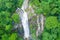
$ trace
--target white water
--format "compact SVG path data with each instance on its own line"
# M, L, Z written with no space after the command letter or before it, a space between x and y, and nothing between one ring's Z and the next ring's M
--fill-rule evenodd
M30 35L29 30L28 19L27 13L22 9L19 9L18 7L17 11L21 19L22 25L23 25L24 33L24 38L29 38Z
M29 2L28 4L29 0L24 0L23 4L21 8L23 11L22 16L20 16L21 18L22 23L24 31L24 38L29 38L30 35L29 30L28 20L28 16L26 11L25 11L28 7ZM20 13L20 15L21 15L21 14Z
M27 13L24 11L22 20L22 24L24 29L24 37L28 38L29 36L29 30L28 19Z
M24 31L24 40L25 38L29 39L30 35L29 27L28 22L28 16L26 11L24 11L28 8L29 2L28 4L29 0L24 0L23 4L22 5L21 9L19 8L17 9L17 13L18 13L21 20Z

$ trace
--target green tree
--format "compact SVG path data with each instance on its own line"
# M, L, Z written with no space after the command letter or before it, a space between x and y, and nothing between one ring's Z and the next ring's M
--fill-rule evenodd
M14 26L12 22L17 23L19 22L19 15L15 12L18 7L22 7L21 6L23 2L23 0L0 0L0 5L1 3L0 8L0 36L1 40L16 40L17 36L17 33L16 35L17 32L15 32L11 33L11 31L13 27ZM13 39L13 37L14 37L14 38Z

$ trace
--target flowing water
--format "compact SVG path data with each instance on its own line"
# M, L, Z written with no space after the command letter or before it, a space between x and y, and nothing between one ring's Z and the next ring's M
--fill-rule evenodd
M21 20L24 31L24 38L28 38L30 34L29 31L28 19L27 13L23 10L19 8L18 7L17 11Z

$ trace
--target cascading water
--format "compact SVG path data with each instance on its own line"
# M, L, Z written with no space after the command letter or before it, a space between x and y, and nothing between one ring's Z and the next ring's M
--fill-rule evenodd
M24 39L29 40L31 39L30 36L31 38L30 33L28 22L28 12L24 11L28 8L29 4L29 0L24 0L23 4L22 5L21 9L19 8L17 9L17 13L18 13L21 20L24 31Z
M24 31L24 38L29 38L30 35L29 30L28 19L27 13L23 10L19 8L18 7L17 11L21 20Z

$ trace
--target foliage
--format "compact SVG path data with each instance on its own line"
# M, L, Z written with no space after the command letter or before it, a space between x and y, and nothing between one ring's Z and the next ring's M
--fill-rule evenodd
M14 14L13 13L12 18L16 24L17 23L18 23L20 18L19 18L18 14Z
M13 33L9 38L9 40L17 40L16 37L17 39L17 34L15 33Z
M41 36L42 40L60 40L60 31L59 33L60 27L60 7L59 3L60 5L60 0L31 0L30 5L31 3L31 5L34 9L36 14L39 14L43 13L43 16L44 14L46 18L45 22L45 26L44 31L42 34L42 38Z
M35 10L36 13L38 14L42 13L47 16L47 15L51 15L58 14L60 13L60 7L59 3L60 5L60 0L39 0L41 1L37 0L32 0L31 3L31 4Z
M0 5L1 3L0 7L0 11L4 10L2 11L6 10L10 12L11 14L11 12L15 12L15 10L19 7L21 7L23 0L0 0Z
M0 40L16 40L17 38L17 31L16 33L11 31L14 25L14 24L19 22L19 15L15 12L18 7L20 8L22 4L23 0L0 0ZM13 22L14 22L14 23L13 24Z
M30 0L30 4L33 8L34 9L36 14L40 14L43 13L44 14L46 18L45 23L45 27L43 32L42 35L41 39L44 40L60 40L60 0ZM16 39L20 40L24 40L23 39L18 37L17 32L13 32L11 31L15 23L19 23L19 19L20 21L19 16L16 12L15 12L18 7L21 8L23 1L24 0L0 0L0 40L18 40ZM36 29L35 31L36 27L37 24L33 24L29 25L32 27L30 27L33 40L34 39L36 38L35 32L36 34ZM37 18L34 18L34 20L32 19L34 22L35 20ZM14 22L14 23L13 24L13 22ZM34 27L33 28L33 26L34 26Z
M58 21L57 22L57 17L51 16L49 17L47 17L46 20L45 25L47 30L48 29L49 30L57 27Z
M59 34L60 35L59 29L60 31L60 25L59 27L60 23L58 21L56 16L50 16L48 17L47 18L45 24L45 29L42 35L42 40L60 40L59 38L60 38ZM48 35L48 36L47 37L47 35Z

